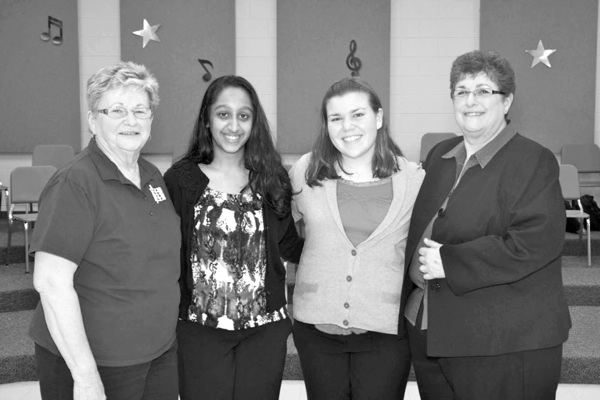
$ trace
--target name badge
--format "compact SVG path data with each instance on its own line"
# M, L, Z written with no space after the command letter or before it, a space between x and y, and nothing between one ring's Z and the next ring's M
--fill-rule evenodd
M153 186L149 184L149 189L154 199L157 204L161 202L162 201L166 200L166 197L161 187L155 187L157 188L151 187Z

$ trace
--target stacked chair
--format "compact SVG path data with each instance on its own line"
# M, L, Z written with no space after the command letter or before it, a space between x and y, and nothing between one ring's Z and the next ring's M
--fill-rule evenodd
M566 217L580 220L579 238L581 242L583 231L586 230L587 246L587 256L588 266L591 267L591 241L590 216L582 210L583 209L580 198L581 198L578 174L578 172L575 166L567 164L561 164L559 178L563 196L566 201L573 201L575 200L578 205L578 209L574 210L566 210ZM584 221L586 221L585 229L584 228Z
M37 212L33 211L32 205L38 203L41 192L52 175L56 172L57 168L53 166L26 166L16 168L11 172L7 206L8 214L8 233L6 263L8 266L10 257L11 237L14 223L19 222L23 224L25 235L25 251L26 269L25 274L29 273L29 232L32 225L37 220ZM24 206L26 212L22 213L16 213L14 207L19 205Z
M561 163L564 164L572 165L577 169L579 176L583 176L585 179L579 179L579 187L600 187L600 176L593 177L593 174L600 174L600 149L597 145L592 143L593 144L567 144L563 145L561 153ZM589 174L592 174L590 179L586 179Z
M29 273L29 234L37 218L37 212L33 209L38 202L42 191L51 176L63 165L74 157L74 148L69 145L44 144L35 147L32 156L32 166L18 167L11 172L10 183L7 194L8 234L7 244L6 265L9 263L12 234L15 222L23 223L25 238L25 247L26 273ZM15 206L24 207L24 212L16 213Z
M69 145L39 145L34 148L32 159L32 166L53 166L58 169L66 162L70 160L74 157L74 149Z
M187 152L188 146L187 144L175 144L173 148L172 157L172 162L173 164L178 161L185 156L186 152Z
M456 133L446 132L440 133L426 133L422 136L421 140L420 155L420 161L422 164L425 160L430 150L438 143L444 140L456 137Z

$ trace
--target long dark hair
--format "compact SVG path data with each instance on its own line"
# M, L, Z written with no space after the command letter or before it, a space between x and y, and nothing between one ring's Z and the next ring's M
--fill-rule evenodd
M376 114L382 107L381 101L372 87L360 78L353 77L343 79L333 84L327 91L322 101L320 117L321 127L317 139L313 145L311 157L306 173L306 181L309 187L322 185L321 181L325 179L336 179L340 178L336 170L336 165L340 163L342 156L338 149L334 146L329 137L327 121L327 103L332 97L344 95L353 92L359 92L368 94L370 107ZM398 168L395 157L402 155L401 151L389 135L386 119L384 114L381 128L378 129L372 163L372 173L375 178L385 178L391 176Z
M208 128L211 108L223 90L230 87L240 88L244 90L250 98L253 110L252 129L249 138L244 147L244 160L245 166L249 171L249 186L253 193L260 194L267 205L274 210L279 217L283 217L290 212L290 206L292 189L288 174L281 161L281 157L276 149L268 121L255 89L247 80L239 76L229 75L217 78L209 86L204 94L198 116L192 134L187 152L184 159L188 159L196 163L211 164L214 158L214 152L212 134Z

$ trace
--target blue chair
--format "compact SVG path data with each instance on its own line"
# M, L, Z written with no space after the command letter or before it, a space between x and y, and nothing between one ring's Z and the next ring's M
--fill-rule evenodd
M576 200L579 208L578 210L566 210L566 218L577 218L580 222L579 239L582 240L582 233L584 230L584 220L586 221L587 251L587 256L588 266L591 266L591 239L590 218L588 214L583 211L583 209L580 198L581 198L578 174L577 170L573 165L561 164L560 167L559 179L562 192L564 199L568 201Z
M11 239L14 221L23 223L25 236L25 246L26 274L29 274L29 230L35 222L37 218L37 212L30 211L30 204L38 203L42 191L52 175L56 172L57 168L53 166L29 166L25 167L18 167L13 170L10 175L10 184L8 192L8 202L7 206L8 214L8 233L6 263L7 266L9 262ZM25 213L15 213L14 207L17 205L25 205Z
M74 157L74 149L69 145L39 145L34 148L32 159L32 166L53 166L58 169L66 162L70 160Z
M425 161L428 154L431 149L438 143L444 140L452 138L458 136L454 133L448 132L441 133L426 133L422 136L421 140L420 157L420 161L421 163Z
M600 174L600 148L591 142L590 144L564 144L561 151L561 163L564 164L572 165L578 170L579 184L580 187L600 187L600 180L592 174ZM583 175L584 179L580 179Z

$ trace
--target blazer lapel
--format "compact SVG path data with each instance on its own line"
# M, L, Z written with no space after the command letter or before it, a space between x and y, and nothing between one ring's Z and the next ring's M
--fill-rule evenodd
M454 185L456 168L456 162L454 158L450 159L443 159L439 157L428 170L416 200L413 210L407 242L405 264L408 267L418 244L427 226L438 211Z

